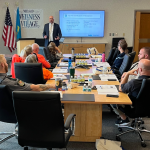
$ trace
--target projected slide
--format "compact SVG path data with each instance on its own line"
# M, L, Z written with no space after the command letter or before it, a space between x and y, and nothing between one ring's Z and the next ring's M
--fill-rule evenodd
M104 35L104 22L105 12L103 11L68 11L60 10L60 27L62 32L62 36L65 37L103 37Z

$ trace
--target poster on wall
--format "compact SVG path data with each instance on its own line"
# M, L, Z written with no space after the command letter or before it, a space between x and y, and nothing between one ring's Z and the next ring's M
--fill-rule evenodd
M22 28L35 29L43 28L43 10L41 9L21 9L19 10L20 16L20 23Z

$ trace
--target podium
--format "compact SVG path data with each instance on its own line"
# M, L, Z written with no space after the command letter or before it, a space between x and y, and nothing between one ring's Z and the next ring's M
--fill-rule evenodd
M17 45L17 54L20 55L21 50L25 48L24 47L28 45L33 45L31 44L35 43L35 38L20 38L19 40L18 38Z
M17 40L17 53L19 56L21 51L25 46L30 45L34 44L32 43L36 43L40 46L43 46L44 48L44 40L46 39L42 38L21 38Z

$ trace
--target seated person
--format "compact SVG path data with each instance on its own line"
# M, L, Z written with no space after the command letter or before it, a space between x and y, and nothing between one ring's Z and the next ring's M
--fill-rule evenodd
M150 60L146 59L143 59L139 61L138 68L137 70L133 69L133 70L127 72L124 78L121 82L119 88L119 90L125 93L129 93L128 95L132 102L132 107L136 106L135 105L135 101L137 96L139 92L141 87L142 81L144 79L150 78ZM119 108L119 109L113 107L115 106L111 105L117 115L119 115L121 118L116 121L116 125L120 124L122 125L126 125L130 122L128 118L123 112L123 108L125 107L129 107L131 106L127 106L123 105L125 106ZM136 75L138 74L134 72L139 72L139 76L138 79L132 79L132 80L128 82L128 79L130 75ZM131 107L130 109L132 109Z
M118 49L120 52L120 54L118 55L113 63L114 64L110 67L113 69L117 69L118 71L123 61L125 53L125 51L127 48L127 44L125 40L123 39L119 41L118 44Z
M39 54L38 55L39 49L39 45L35 43L33 45L32 43L32 47L33 53L37 56L39 64L40 63L42 63L42 66L45 68L50 68L51 66L51 64L47 61L43 55Z
M54 88L55 90L55 84L36 84L38 85L25 83L24 82L18 79L14 79L10 77L7 76L8 69L8 65L6 60L4 56L5 55L0 54L0 85L7 85L10 89L12 91L41 91L48 90L50 88Z
M13 55L11 65L11 72L12 78L15 78L15 72L14 67L14 63L19 62L24 62L26 57L30 54L32 53L32 48L29 44L28 46L24 47L25 48L21 51L20 56L16 54Z
M141 58L142 59L149 59L150 61L150 47L144 47L140 49L138 57L140 62ZM130 75L128 79L128 83L131 79L137 79L139 77L139 73L136 75ZM134 69L138 69L138 64L139 62L135 62L131 67L130 70ZM124 72L121 78L122 81L125 76L127 72Z
M25 63L38 63L37 59L35 54L31 54L27 56L25 60ZM46 81L47 80L51 78L53 78L53 73L45 68L43 68L43 77Z

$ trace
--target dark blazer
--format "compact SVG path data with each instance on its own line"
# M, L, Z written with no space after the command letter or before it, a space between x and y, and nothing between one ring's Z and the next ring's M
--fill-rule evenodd
M59 36L60 39L62 36L62 34L60 28L58 24L54 23L53 36L54 44L55 42L56 46L59 46L59 40L55 40L56 36ZM43 38L46 34L47 38L45 40L45 47L47 47L49 43L49 23L47 23L46 25L45 23L43 34Z

